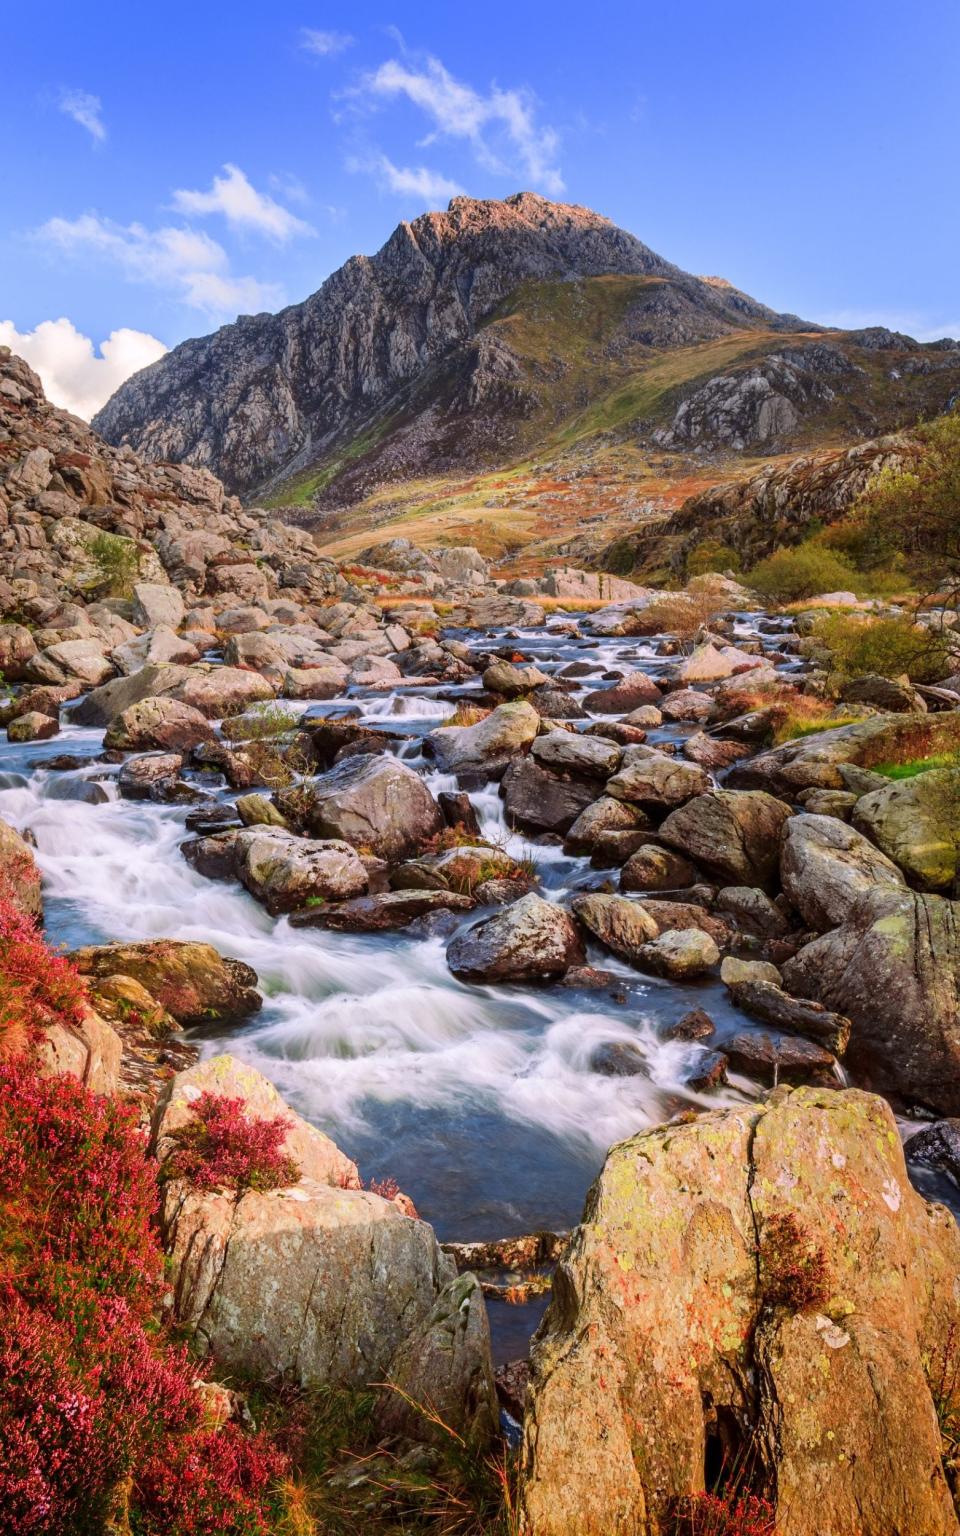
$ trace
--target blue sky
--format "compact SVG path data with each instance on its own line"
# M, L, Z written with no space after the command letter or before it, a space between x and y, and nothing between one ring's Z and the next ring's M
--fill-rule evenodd
M494 198L527 188L596 208L690 271L721 274L772 306L834 324L888 323L923 337L960 333L960 208L956 113L960 10L956 0L921 0L911 10L887 0L764 0L685 0L586 5L490 0L481 8L432 3L263 3L168 0L163 5L49 0L43 5L8 7L0 28L5 83L0 105L0 339L27 354L58 401L88 414L125 375L177 342L248 312L301 300L351 253L378 249L399 219L445 204L453 191Z

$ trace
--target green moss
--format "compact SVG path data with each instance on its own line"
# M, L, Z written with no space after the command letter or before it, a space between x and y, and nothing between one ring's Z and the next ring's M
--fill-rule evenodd
M938 754L925 758L915 759L900 763L887 762L877 765L872 771L892 780L903 780L910 779L926 772L939 769L960 769L960 752Z

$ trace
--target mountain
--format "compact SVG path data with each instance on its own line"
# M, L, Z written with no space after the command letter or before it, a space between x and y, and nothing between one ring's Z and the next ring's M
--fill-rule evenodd
M589 209L521 193L500 202L455 198L447 210L401 224L375 257L354 256L305 301L276 314L242 318L211 336L188 341L125 383L93 421L110 443L131 445L148 459L169 459L211 468L242 499L274 507L315 527L330 550L349 557L387 524L392 535L476 543L488 553L562 553L575 538L582 556L640 519L664 516L720 479L755 473L777 455L841 447L886 433L943 409L960 389L960 348L950 342L923 345L889 330L834 332L774 311L719 278L688 275ZM595 519L603 528L583 546L584 527Z

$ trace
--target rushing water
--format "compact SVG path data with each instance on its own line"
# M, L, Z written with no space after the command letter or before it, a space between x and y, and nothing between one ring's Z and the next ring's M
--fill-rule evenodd
M660 1038L663 1027L695 1005L705 1006L718 1024L718 1037L749 1025L731 1010L719 982L680 984L643 977L598 950L589 959L629 981L626 1002L616 1003L606 992L464 985L452 978L445 961L445 939L300 931L269 915L238 885L209 881L194 872L179 853L187 807L134 803L117 797L114 766L99 761L103 732L71 726L67 714L60 736L50 742L0 748L0 817L34 836L44 878L47 927L52 940L66 944L166 937L207 941L255 967L266 999L263 1011L239 1030L202 1039L204 1051L229 1049L268 1075L297 1109L333 1136L369 1176L394 1175L443 1238L481 1239L576 1222L585 1192L611 1143L688 1106L734 1101L757 1090L737 1077L720 1094L698 1095L683 1085L684 1071L699 1047ZM469 696L474 684L462 688L354 696L310 709L337 714L347 702L369 723L386 723L403 735L398 752L423 772L434 791L456 786L420 757L421 737L452 713L451 692ZM577 658L596 669L583 686L596 686L603 672L641 667L654 675L663 665L651 640L598 640L545 630L522 632L515 644L549 673ZM485 832L503 841L512 853L532 853L546 894L555 899L598 878L586 860L566 858L558 844L533 844L507 830L494 784L471 796ZM609 1078L590 1068L598 1045L630 1041L642 1051L647 1075ZM66 752L95 760L71 771L46 769L43 762ZM647 740L677 739L693 727L663 727ZM198 784L230 799L219 780L197 776ZM739 639L755 633L751 618L738 622Z

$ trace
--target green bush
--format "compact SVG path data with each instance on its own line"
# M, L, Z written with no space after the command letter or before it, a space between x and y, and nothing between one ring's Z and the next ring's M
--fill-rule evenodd
M706 539L695 546L686 556L686 572L688 579L702 574L731 572L738 574L741 568L739 553L731 546L716 539Z
M868 619L841 613L824 613L814 621L813 636L831 655L831 673L839 684L870 674L893 678L905 673L913 682L936 682L950 673L952 666L945 638L940 632L919 627L907 616Z
M136 546L132 540L106 532L101 532L92 539L88 547L88 553L97 569L100 581L112 596L126 596L139 572L139 554Z
M781 602L799 601L821 593L843 590L857 590L862 580L850 560L818 543L809 542L792 548L783 548L766 558L747 573L745 581L763 596Z

